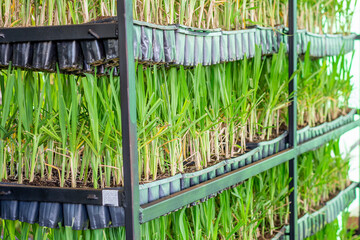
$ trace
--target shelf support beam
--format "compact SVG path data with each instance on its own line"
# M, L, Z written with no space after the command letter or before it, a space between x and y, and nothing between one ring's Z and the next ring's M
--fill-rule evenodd
M117 39L117 23L88 23L86 24L66 25L50 26L24 27L0 28L0 43L8 43L31 42L61 41L85 40L108 39Z
M132 0L117 0L118 21L119 63L120 80L121 100L121 112L123 159L124 185L125 200L124 204L125 212L125 220L126 240L135 240L140 239L140 234L139 211L140 207L139 202L139 182L138 165L137 142L136 100L135 77L135 67L133 51L133 25Z
M288 108L289 124L289 141L290 147L296 149L297 145L297 78L293 75L297 68L297 0L289 0L288 16L289 28L289 78L293 77L289 84L289 94L292 94L291 103ZM289 173L291 181L290 180L289 189L292 190L290 197L290 240L294 240L297 239L298 233L298 229L297 222L298 218L297 207L297 180L298 176L297 171L297 156L289 161Z

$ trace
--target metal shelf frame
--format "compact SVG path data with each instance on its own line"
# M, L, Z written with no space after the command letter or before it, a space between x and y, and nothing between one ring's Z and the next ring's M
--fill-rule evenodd
M30 42L54 41L79 40L92 40L99 39L118 38L118 25L115 23L87 23L89 24L68 25L50 26L30 27L0 28L0 43Z
M151 220L187 205L191 203L223 190L282 163L289 162L289 171L291 180L289 188L293 190L290 196L290 240L296 240L298 235L297 222L298 218L297 209L297 155L318 147L332 139L340 136L347 131L360 125L360 120L355 121L330 132L301 144L297 145L297 80L295 76L288 85L289 92L292 96L291 103L288 108L289 120L287 144L291 147L284 151L241 168L169 196L141 206L139 202L139 187L137 139L136 102L134 53L133 48L133 23L132 0L119 0L117 8L118 12L117 23L111 22L99 24L93 23L78 25L20 28L0 28L0 43L11 42L25 42L75 40L89 40L111 38L119 40L119 63L123 140L123 157L124 187L118 190L118 204L125 207L125 217L126 239L140 239L140 224ZM45 190L53 192L53 196L58 196L61 191L66 197L62 201L101 204L102 198L102 190L92 190L74 194L74 190L54 188L45 188L41 189L34 187L32 196L34 200L52 200L45 197ZM289 0L288 16L289 28L289 78L297 70L297 41L296 37L297 27L297 0ZM21 188L5 184L0 184L0 199L7 199L22 198L17 194L7 194L11 192L22 191ZM359 35L355 38L360 39Z

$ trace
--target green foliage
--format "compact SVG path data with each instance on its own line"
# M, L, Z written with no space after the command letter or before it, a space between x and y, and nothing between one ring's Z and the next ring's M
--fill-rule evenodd
M287 88L289 82L285 44L281 45L278 53L268 57L261 57L261 47L255 47L255 58L209 66L198 66L194 68L136 65L136 85L138 136L139 170L140 179L145 181L156 180L159 175L174 175L188 169L199 170L224 159L235 157L246 152L246 143L268 140L279 135L287 124L287 107L289 103ZM0 179L17 178L19 184L27 180L59 178L60 186L69 185L74 188L80 184L91 184L94 188L122 185L122 140L119 78L112 76L99 76L87 74L83 76L71 76L58 74L26 72L10 69L0 73L0 84L3 100L1 107ZM319 60L310 60L308 52L299 64L299 86L298 90L299 102L299 125L314 125L333 119L347 112L347 104L352 88L350 83L349 66L343 55L336 57Z
M352 89L350 70L352 62L352 57L349 63L344 54L339 54L341 55L316 60L310 58L309 52L310 46L309 42L308 49L303 60L299 60L298 89L298 124L302 126L306 125L313 126L323 122L333 120L342 114L346 114L349 100Z
M298 171L298 202L303 203L298 205L298 211L300 215L304 215L306 213L312 212L319 206L325 203L331 195L345 188L349 183L348 176L350 156L341 156L339 145L339 139L330 143L325 145L314 151L301 155L298 160L299 164Z
M193 165L197 171L215 162L245 153L247 141L264 140L279 134L280 125L284 125L288 102L285 46L281 45L279 53L262 60L261 47L256 47L256 53L253 59L208 66L198 66L194 68L155 66L147 67L137 63L136 87L138 128L139 173L143 181L155 180L160 175L166 174L173 175ZM2 112L1 123L2 135L0 161L1 169L0 180L16 176L20 184L25 180L32 182L37 178L46 179L59 178L61 188L66 185L75 187L81 184L92 184L95 188L122 184L122 146L119 77L88 75L78 77L58 74L26 72L10 69L0 74L3 103L0 108ZM264 93L265 88L270 90Z

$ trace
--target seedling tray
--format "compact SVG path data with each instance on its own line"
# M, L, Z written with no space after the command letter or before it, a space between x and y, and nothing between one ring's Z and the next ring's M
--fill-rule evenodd
M298 220L298 240L302 240L312 236L323 229L327 224L333 222L337 218L339 214L343 211L355 200L356 196L356 189L359 184L354 182L344 190L340 191L338 195L326 203L324 207L315 212L310 214L306 214ZM289 232L289 226L286 226L286 230L278 234L273 240L278 239L288 240L289 236L285 234Z
M261 46L263 55L269 55L277 52L281 43L288 45L287 29L283 27L269 28L255 26L249 29L233 31L223 31L217 28L212 30L193 28L181 25L162 26L133 20L133 35L134 59L145 64L156 64L179 65L191 67L198 65L211 65L254 57L255 51L255 45ZM60 70L65 73L77 74L90 73L109 74L112 67L118 67L119 58L118 40L104 37L93 32L97 39L92 40L76 40L10 43L4 42L0 43L0 68L7 68L12 61L12 66L26 69L55 72L57 62ZM344 54L354 49L355 35L344 36L340 35L323 35L310 33L303 30L298 30L298 44L297 49L299 54L304 54L309 42L311 42L310 55L314 57L321 57L341 54L342 46ZM104 27L115 28L112 24L99 22L98 25L105 24Z
M338 117L338 118L330 122L326 122L322 124L315 127L311 127L307 126L297 131L297 141L299 144L305 142L328 132L342 126L354 121L354 116L356 112L356 109L352 109L347 115Z
M335 219L341 212L345 210L356 197L355 190L359 183L352 183L349 187L342 191L334 198L328 202L327 202L325 206L319 210L311 214L306 215L299 219L299 221L306 222L308 224L299 225L299 233L302 232L304 233L302 239L300 235L299 240L309 237L315 234L324 228L326 224L330 223L335 220Z
M310 46L310 56L317 57L321 57L326 56L326 40L327 36L326 35L316 34L308 32L306 32L306 41L311 43ZM341 37L340 35L339 37Z

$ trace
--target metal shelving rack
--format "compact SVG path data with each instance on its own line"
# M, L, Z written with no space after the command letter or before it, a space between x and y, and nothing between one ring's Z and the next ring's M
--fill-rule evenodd
M139 195L136 110L135 71L133 49L133 32L132 0L118 1L118 23L87 24L77 25L42 27L14 28L0 29L0 43L9 42L28 42L47 41L104 39L109 38L118 39L120 57L119 66L121 96L122 126L123 132L124 188L115 190L118 194L116 205L125 207L125 226L127 239L140 239L140 224L156 218L232 186L253 176L288 161L291 180L289 188L294 190L290 196L290 231L289 235L291 240L297 239L298 232L297 225L297 155L318 147L332 139L340 136L347 131L360 125L360 120L355 121L330 132L301 144L297 144L297 81L295 77L289 84L289 92L294 93L288 110L289 114L289 125L287 142L291 148L236 170L150 203L139 206ZM0 199L36 201L51 201L103 205L103 195L102 190L67 189L43 187L11 186L0 183ZM289 77L297 70L297 41L295 33L297 32L297 0L289 0L289 54ZM27 195L22 195L23 191L27 191ZM356 39L360 39L358 35Z

